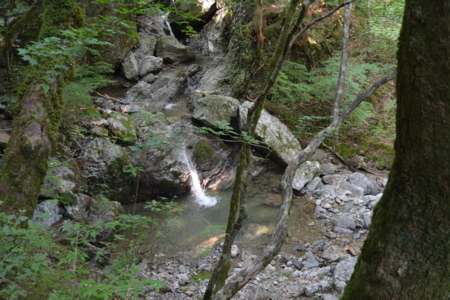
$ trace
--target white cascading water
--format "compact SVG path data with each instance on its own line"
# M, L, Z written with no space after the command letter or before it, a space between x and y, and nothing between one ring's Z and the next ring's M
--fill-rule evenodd
M199 205L210 207L216 205L218 201L218 197L213 197L207 196L201 186L199 178L196 170L188 156L185 147L183 147L183 154L185 161L186 164L190 173L192 181L192 191L194 194Z
M169 13L170 12L167 12L162 14L162 17L170 33L170 36L175 37L174 33L173 32L167 17Z

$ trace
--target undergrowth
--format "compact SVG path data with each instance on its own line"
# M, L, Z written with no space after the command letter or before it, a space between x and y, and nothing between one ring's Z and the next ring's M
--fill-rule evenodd
M66 117L73 117L73 113L80 118L85 117L92 117L92 114L88 108L93 108L93 101L89 92L97 88L113 82L114 81L107 77L114 72L111 65L107 63L99 61L89 65L77 66L74 80L67 85L64 90L63 95L66 110Z
M138 255L135 255L138 246L146 235L146 231L149 227L158 226L158 221L150 217L127 215L120 215L112 222L98 222L94 224L83 224L65 220L60 226L49 227L23 216L8 215L0 212L0 289L0 299L49 299L53 300L84 299L134 299L146 293L146 289L151 288L157 290L165 286L158 280L141 280L136 277L140 269L136 264ZM116 233L114 239L128 241L119 254L111 255L114 244L104 241L100 242L96 239L101 233L108 228ZM167 204L151 202L147 208L168 214L174 207L174 203ZM103 269L98 268L99 264L106 265ZM28 228L23 228L24 222L28 224Z

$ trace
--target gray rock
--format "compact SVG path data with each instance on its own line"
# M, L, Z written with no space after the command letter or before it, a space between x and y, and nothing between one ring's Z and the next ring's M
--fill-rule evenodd
M360 196L361 196L364 194L364 190L362 187L346 182L340 185L341 190L342 189L347 190L353 195L357 197Z
M222 122L231 123L231 121L237 117L239 105L240 104L238 100L234 98L225 96L215 95L204 95L196 93L193 93L190 99L190 106L193 113L192 117L196 120L201 122L205 125L209 127L217 128L215 123Z
M299 286L291 284L289 285L287 285L286 288L287 293L291 295L291 297L298 297L304 293L304 288L303 286Z
M363 174L361 173L354 173L349 176L347 180L351 183L362 188L363 188L364 192L365 195L369 194L370 195L376 195L380 192L378 190L372 181Z
M195 55L193 51L190 47L180 44L176 38L170 36L166 36L159 39L158 38L155 49L156 56L163 58L165 63L186 62L191 60L195 58Z
M146 56L152 56L154 55L157 38L154 37L145 32L140 32L138 33L139 37L139 42L138 46L134 51L134 53L137 59L141 59Z
M157 14L144 14L138 16L137 20L141 33L154 38L157 39L160 37L166 36L165 30L166 26L165 22L162 16ZM143 43L142 37L140 34L140 42Z
M313 283L306 286L305 285L305 290L304 292L306 296L311 297L315 295L317 293L321 291L321 287L319 283Z
M329 275L331 271L331 267L329 266L321 268L317 271L317 276L320 276Z
M56 166L49 168L46 175L44 179L43 185L41 187L40 195L47 197L55 198L58 195L65 192L72 192L76 185L77 177L72 169L61 163L59 166L57 161Z
M111 100L107 100L107 102L106 100L102 106L103 109L109 110L113 110L116 106L116 104Z
M343 215L339 217L334 219L333 222L335 226L339 227L346 228L354 230L356 229L356 221L350 217L345 215Z
M180 274L178 275L177 276L178 280L180 285L183 286L187 285L189 282L189 277L185 274Z
M318 206L316 206L314 213L314 217L317 219L326 219L328 218L326 214L324 209Z
M105 223L113 221L115 217L121 213L126 213L120 204L120 203L106 199L101 197L97 198L92 198L83 194L76 194L77 202L75 205L66 207L67 213L70 217L70 218L79 222L91 224ZM113 232L112 228L104 226L99 229L100 235L96 240L107 240Z
M351 210L354 206L355 205L351 202L349 202L345 204L342 211L345 212L347 212Z
M240 255L240 251L239 249L236 245L232 245L231 252L231 257L234 258L238 257L239 253Z
M318 267L319 265L319 263L312 252L310 251L309 251L302 257L304 261L305 259L305 268L309 269L311 268Z
M142 78L142 82L143 81L147 83L153 83L156 79L155 75L150 73L151 74L149 74Z
M256 129L256 136L266 144L274 151L275 159L286 166L302 149L300 144L293 134L291 132L285 125L281 123L279 119L271 115L265 110L263 110ZM248 109L254 104L251 102L246 100L239 108L239 117L240 127L244 130L246 130L247 115Z
M339 280L341 281L348 282L352 274L357 261L357 257L348 257L347 259L343 260L337 264L333 274L335 280Z
M143 57L139 61L139 76L144 77L150 73L156 73L160 71L162 67L163 63L163 59L159 57L151 56L148 55Z
M102 41L111 43L113 45L98 45L94 48L99 51L99 56L104 62L112 64L114 69L119 68L123 59L130 50L137 44L137 40L131 35L133 29L122 28L118 31L123 31L123 33L116 32L115 34L109 36L105 34L101 38ZM90 1L86 8L86 24L101 23L105 21L101 17L106 16L112 18L120 19L124 16L115 10L124 8L122 7L119 2L113 1L109 1L106 3L98 1L94 2ZM76 5L82 5L79 1Z
M122 64L122 72L127 79L131 81L137 81L139 78L139 66L134 54L130 51L126 56L123 61Z
M318 174L321 172L321 167L319 162L315 161L307 161L301 165L297 170L294 176L293 183L292 185L293 189L299 191Z
M317 177L316 177L306 185L306 189L309 191L313 191L321 187L322 186L322 182L321 178Z
M334 227L333 230L334 234L335 233L350 234L353 233L353 230L345 228L339 227Z
M339 261L344 259L347 258L347 254L345 250L340 247L336 245L333 245L329 247L322 253L322 257L327 260L331 262Z
M330 280L320 280L319 283L321 287L321 292L330 292L331 290L331 285L329 281Z
M322 175L331 175L336 173L340 171L343 167L340 165L336 165L331 163L327 163L322 166Z
M153 84L149 84L143 81L141 81L128 90L125 96L125 101L131 105L130 112L135 112L141 110L143 110L155 113L164 111L164 107L170 102L174 100L179 95L183 93L186 87L186 76L182 73L174 72L160 76Z
M62 216L63 215L59 215L60 211L57 200L47 200L49 201L44 201L38 204L35 209L33 216L33 220L46 225L47 227L51 225L60 220L61 220Z
M340 175L327 175L322 178L322 179L325 184L334 185L335 185L339 182L338 181L342 179L342 176Z
M336 188L334 186L330 185L324 185L322 188L323 193L325 198L332 199L334 199L336 196Z
M114 158L120 157L124 154L124 150L119 146L113 143L108 139L96 139L94 140L87 140L83 147L83 152L80 158L83 161L82 176L86 178L92 177L96 178L103 177L107 176L108 168L111 164Z
M339 298L333 295L329 294L323 294L322 296L322 300L339 300Z

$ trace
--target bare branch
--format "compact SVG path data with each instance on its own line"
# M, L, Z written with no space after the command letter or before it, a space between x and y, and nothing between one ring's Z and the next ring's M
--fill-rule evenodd
M337 6L332 10L326 14L315 19L304 27L292 40L289 46L290 47L292 47L304 33L316 23L321 21L326 18L330 16L335 12L344 6L345 6L357 0L351 0L346 2L345 2Z

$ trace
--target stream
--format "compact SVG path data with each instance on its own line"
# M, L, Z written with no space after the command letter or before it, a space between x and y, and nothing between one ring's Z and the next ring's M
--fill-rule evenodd
M216 204L207 206L199 204L204 202L193 192L187 195L176 198L175 200L182 212L174 214L168 218L163 218L144 208L145 204L138 204L136 211L137 214L158 218L160 225L156 227L148 234L140 248L140 252L146 259L150 260L155 256L162 256L175 257L184 261L194 261L201 257L210 253L214 245L223 237L228 219L229 205L232 191L216 191L210 190L205 192L207 196L218 200ZM255 178L250 189L247 205L248 216L240 233L237 237L235 243L240 249L256 255L260 253L269 240L276 224L279 207L265 203L267 199L281 199L281 194L269 192L275 188L272 184L281 178L281 174L266 172ZM300 237L302 242L312 242L321 237L321 229L308 226L313 220L314 203L304 198L296 197L291 212L288 225L289 229L289 236L281 251L289 253Z
M155 257L166 256L192 262L210 253L216 243L223 239L228 218L231 190L202 190L198 174L184 149L179 155L180 160L184 160L190 172L191 184L191 193L173 199L178 205L181 212L172 213L170 217L165 218L158 214L145 209L145 203L137 204L136 213L158 219L158 225L151 227L139 250L144 259L151 261ZM241 231L235 240L235 244L242 250L255 255L259 254L268 242L275 227L281 200L280 181L282 174L271 171L261 173L254 178L249 190L247 201L247 210L248 216ZM311 243L322 237L321 229L309 226L313 221L315 203L297 196L294 200L288 225L289 235L281 251L290 253L295 245L303 243ZM189 82L189 78L184 92L164 106L164 114L169 122L192 115L187 106L191 94L196 87L195 83ZM175 66L165 66L159 76L163 76L170 72L176 72L181 68L185 68L193 64L197 64L204 67L213 63L213 59L206 56L199 55L193 61ZM109 87L99 91L103 94L108 94L114 97L123 98L127 89L120 87ZM134 206L130 206L127 211L135 211Z

